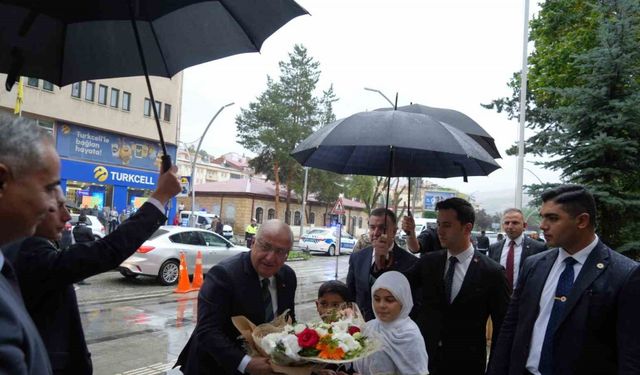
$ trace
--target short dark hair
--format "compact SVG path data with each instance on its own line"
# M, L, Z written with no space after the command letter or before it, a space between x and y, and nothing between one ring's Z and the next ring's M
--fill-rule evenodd
M596 219L596 206L594 197L586 188L580 185L572 184L564 184L543 192L541 196L543 202L550 201L562 205L563 209L573 217L575 217L583 213L589 214L590 220L590 224L595 228L597 222Z
M336 294L341 296L345 302L354 302L351 296L351 294L346 284L340 281L336 280L325 281L319 288L318 291L318 299L329 293Z
M384 217L386 212L386 216L390 218L393 224L396 225L397 223L397 218L394 212L387 208L380 207L374 209L370 212L370 216L380 217Z
M436 205L436 211L446 209L451 209L455 211L457 215L457 220L461 222L463 225L468 223L475 224L475 212L471 204L467 201L461 198L454 197L438 202Z
M87 219L86 214L82 213L81 213L78 218L78 222L81 223L86 223Z

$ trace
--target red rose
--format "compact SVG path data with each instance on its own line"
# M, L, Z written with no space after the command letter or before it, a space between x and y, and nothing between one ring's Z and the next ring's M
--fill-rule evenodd
M315 348L315 347L319 340L319 334L314 330L309 328L305 328L301 333L297 335L298 339L298 343L300 347L305 348Z
M350 335L354 335L356 333L361 331L359 327L355 326L349 326L348 331L348 332Z

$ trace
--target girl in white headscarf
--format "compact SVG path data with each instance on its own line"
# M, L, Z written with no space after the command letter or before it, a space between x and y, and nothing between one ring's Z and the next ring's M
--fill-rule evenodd
M428 374L428 357L423 337L417 325L408 317L413 306L413 302L409 283L405 276L396 271L389 271L384 273L377 279L372 288L372 305L376 318L366 323L364 333L373 332L382 342L382 350L367 357L354 362L355 369L362 375L397 374L408 375L421 375Z

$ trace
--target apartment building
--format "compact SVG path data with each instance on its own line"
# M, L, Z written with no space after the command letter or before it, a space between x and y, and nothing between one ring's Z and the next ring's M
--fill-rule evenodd
M57 87L46 81L30 77L23 77L23 99L21 115L35 120L54 135L57 150L61 158L61 185L68 199L79 207L98 208L106 207L132 211L141 205L152 192L156 184L162 151L158 142L158 134L144 77L121 78L78 82L64 87ZM176 161L177 141L179 137L183 74L179 73L171 79L151 77L151 81L168 154ZM4 91L0 94L0 110L13 112L16 101L17 83L10 92ZM168 214L173 217L175 210L175 199ZM0 81L4 82L7 76L0 73Z

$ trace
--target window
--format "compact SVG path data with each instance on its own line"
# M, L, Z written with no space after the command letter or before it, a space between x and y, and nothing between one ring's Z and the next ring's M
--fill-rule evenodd
M261 224L263 221L263 208L259 207L257 209L256 207L255 218L257 222L257 223Z
M170 241L176 243L192 245L205 245L203 238L199 234L198 232L192 231L184 231L186 232L181 232L173 235L169 237Z
M87 81L86 85L85 94L85 100L91 101L92 102L94 101L95 89L95 83L90 81Z
M43 80L43 89L49 91L53 91L53 84L50 82Z
M123 92L122 103L122 109L126 111L130 111L130 107L131 95L129 92Z
M150 117L151 116L150 99L146 98L144 100L144 116Z
M269 209L268 212L268 220L274 219L275 217L275 210L273 209Z
M165 103L164 108L164 118L163 116L164 121L170 121L171 115L171 105Z
M358 217L358 228L362 228L362 221L363 223L362 217Z
M99 85L98 99L98 103L101 104L106 105L107 103L107 95L108 87L104 85Z
M155 101L156 111L158 115L159 118L161 114L162 103L159 101Z
M119 106L119 98L120 90L118 89L112 88L111 91L110 106L116 108L120 107Z
M312 211L309 215L309 219L308 224L315 224L315 213L313 212Z
M46 130L48 133L53 134L54 122L45 120L37 119L36 121L38 126Z
M207 246L210 246L223 247L226 251L227 247L227 242L215 234L207 232L201 232L200 234L202 235Z
M33 87L39 87L39 79L30 77L27 80L27 85Z
M294 216L294 225L300 226L301 224L301 215L300 211L295 211Z
M81 82L77 82L72 84L71 92L71 96L76 98L80 98L81 96L81 86L82 86Z
M285 223L289 225L291 224L291 212L290 210L286 210L285 215Z

